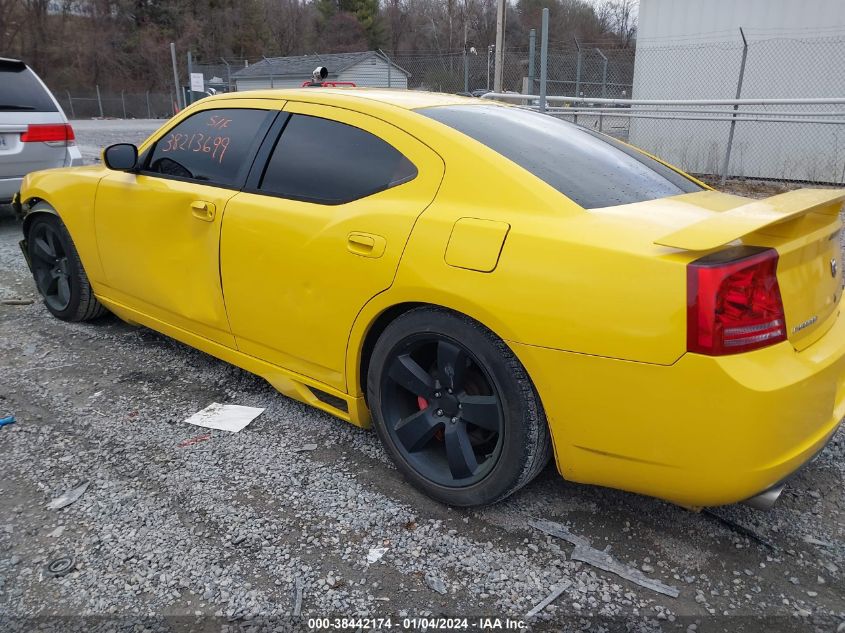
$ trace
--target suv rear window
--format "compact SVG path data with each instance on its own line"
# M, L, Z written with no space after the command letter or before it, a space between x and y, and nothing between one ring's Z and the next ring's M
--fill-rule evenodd
M0 67L0 85L4 86L0 95L0 111L28 111L51 112L57 111L57 107L49 94L31 70L21 63L17 62L1 62Z
M703 190L700 186L672 169L629 146L608 137L551 116L517 108L491 105L445 106L418 109L418 113L445 124L482 143L535 175L581 206L588 209L627 204Z

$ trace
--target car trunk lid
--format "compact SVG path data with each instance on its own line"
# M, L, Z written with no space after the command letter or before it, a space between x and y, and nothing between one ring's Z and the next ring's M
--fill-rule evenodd
M844 189L803 189L791 191L761 200L745 202L726 210L708 213L654 240L654 244L689 251L711 252L738 241L744 244L776 247L779 254L777 273L785 313L788 338L796 349L805 349L830 327L842 294L843 283L841 259L841 239L842 223L839 215L845 195ZM686 201L691 203L693 196L686 196ZM715 192L707 192L711 198Z

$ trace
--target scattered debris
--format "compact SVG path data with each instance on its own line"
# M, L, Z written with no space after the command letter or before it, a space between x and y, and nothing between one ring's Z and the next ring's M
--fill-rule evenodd
M319 445L311 443L313 444L306 444L300 447L293 449L293 452L296 453L316 450L318 446Z
M387 551L388 551L388 547L382 547L378 548L371 548L367 556L367 563L370 564L375 563L382 558Z
M212 403L211 405L187 418L184 422L195 425L213 429L228 431L234 433L238 432L244 428L264 411L264 409L237 405L226 405L218 403Z
M59 526L47 535L49 537L57 538L61 536L65 529L65 526Z
M301 615L302 602L303 598L304 582L303 577L297 577L295 581L295 601L293 613L293 616L297 617Z
M236 546L245 541L247 537L245 535L241 534L232 539L232 545Z
M438 577L432 574L426 574L425 581L429 588L441 594L445 595L447 592L447 588L444 582Z
M544 599L530 610L526 615L526 619L529 619L535 616L560 596L566 589L572 585L572 581L565 580L554 586L550 594Z
M10 298L0 300L0 304L4 305L15 306L20 306L29 305L34 303L33 299Z
M211 439L211 434L206 434L187 439L181 442L177 446L178 448L182 448L194 445L195 444L206 441Z
M9 416L1 418L0 419L0 427L8 425L13 424L17 421L16 420L15 416Z
M820 546L825 547L833 547L832 543L825 541L819 539L809 535L805 535L802 540L806 543Z
M47 574L53 577L61 577L66 575L75 569L76 564L75 559L71 556L63 556L54 559L49 562L46 567Z
M613 558L609 552L609 548L603 551L591 547L587 539L573 534L563 525L549 521L537 520L528 523L532 526L550 535L566 540L575 546L570 559L583 562L608 572L613 573L629 581L656 592L675 598L679 595L679 589L647 577L640 570L627 566Z
M67 491L59 497L54 499L47 505L47 509L54 510L58 510L70 505L78 500L84 493L90 485L90 481L85 481L76 487Z
M778 549L772 543L756 532L742 525L720 515L709 509L705 508L702 512L703 515L710 517L727 527L749 538L775 552Z

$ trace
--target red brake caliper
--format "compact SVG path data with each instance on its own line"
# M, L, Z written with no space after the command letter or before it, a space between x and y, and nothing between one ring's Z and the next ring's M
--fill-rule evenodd
M429 404L427 400L423 396L419 395L417 399L418 405L421 411L428 408ZM444 442L444 431L442 427L439 427L435 432L433 437L440 442Z

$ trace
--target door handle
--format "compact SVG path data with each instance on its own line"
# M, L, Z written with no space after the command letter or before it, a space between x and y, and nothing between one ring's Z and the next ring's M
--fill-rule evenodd
M193 201L191 204L192 215L198 219L209 222L213 221L215 217L216 208L214 204L206 201Z
M386 247L386 241L383 237L369 233L357 232L353 232L348 235L347 242L347 249L354 254L361 256L373 258L378 258L382 256Z

